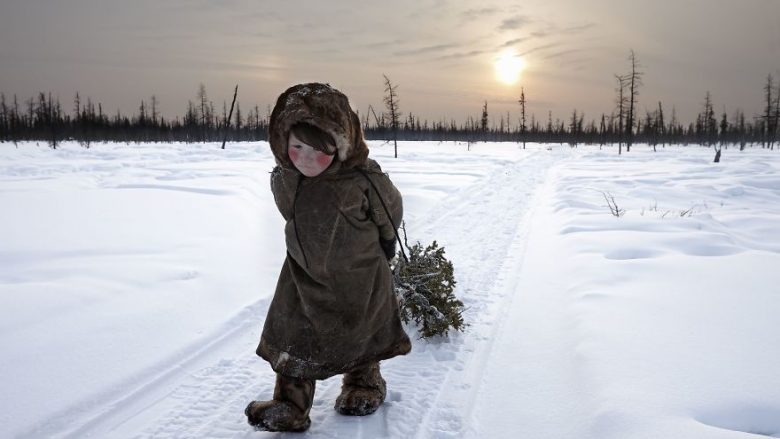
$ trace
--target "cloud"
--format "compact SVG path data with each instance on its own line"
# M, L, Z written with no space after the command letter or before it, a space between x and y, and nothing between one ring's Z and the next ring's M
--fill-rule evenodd
M500 12L499 8L491 7L476 9L471 9L464 11L460 13L461 18L465 21L470 21L474 20Z
M561 67L567 67L576 70L581 70L589 64L593 62L593 56L589 57L585 53L593 50L586 48L582 48L580 49L570 49L562 50L540 57L544 60L550 61L551 60L557 60L557 65Z
M432 52L436 52L459 47L459 44L451 43L443 44L423 47L412 49L398 51L393 53L393 55L398 56L405 56L422 54Z
M546 28L532 31L527 36L509 40L502 44L499 48L503 48L528 41L533 38L540 39L555 35L571 35L581 33L595 26L594 22L580 25L572 26L561 29L552 24L548 24ZM533 22L527 17L517 17L503 21L500 29L504 30L515 26L520 27Z
M262 71L280 71L287 70L287 68L279 65L232 62L197 59L193 58L178 58L175 65L168 66L169 68L180 69L191 69L197 67L205 70L222 71L249 71L253 72Z
M386 47L391 46L397 46L403 44L404 40L400 39L396 39L391 41L382 41L363 45L362 47L370 49L377 49Z
M516 30L532 22L528 17L524 16L516 16L511 18L503 20L500 26L499 25L499 30Z
M436 60L440 60L457 59L467 58L475 56L482 54L486 52L485 50L472 50L474 51L457 53L441 56L436 58Z
M551 48L556 47L561 45L561 43L551 43L544 45L535 47L528 50L520 54L520 56L525 56L532 53L539 51L543 51Z
M542 57L542 59L550 59L562 57L570 54L583 52L586 49L568 49L566 50L558 51Z
M413 19L424 18L433 14L437 16L441 16L443 14L447 14L451 9L447 4L448 0L433 0L432 4L426 5L421 5L415 10L405 16L408 19Z
M538 38L542 38L554 35L575 35L583 32L595 26L595 23L587 23L585 24L572 26L560 29L556 26L552 24L548 25L547 28L531 32L531 36Z
M526 41L530 39L530 37L519 37L521 38L517 38L507 41L500 46L498 47L500 48L504 48L512 46Z
M575 34L580 33L591 28L595 27L595 23L587 23L582 25L572 26L564 29L559 32L563 33L570 34Z

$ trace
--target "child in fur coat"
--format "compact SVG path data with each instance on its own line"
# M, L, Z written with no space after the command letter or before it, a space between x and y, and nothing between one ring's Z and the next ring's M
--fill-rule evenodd
M308 428L316 381L340 374L344 375L341 393L335 403L335 409L343 415L367 415L377 410L384 400L387 388L379 370L379 361L410 352L411 344L402 327L388 260L394 256L397 228L402 218L402 196L376 162L370 159L358 117L351 109L345 95L326 84L312 83L292 86L278 98L269 122L269 140L277 165L271 174L271 187L277 207L284 218L287 255L282 267L256 353L269 362L277 377L272 401L252 401L245 410L249 423L259 429L274 431L302 431Z

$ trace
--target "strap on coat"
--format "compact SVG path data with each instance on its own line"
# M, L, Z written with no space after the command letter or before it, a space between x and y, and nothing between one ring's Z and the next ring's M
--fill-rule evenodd
M376 193L385 212L392 226L395 237L398 243L403 257L406 262L408 262L408 259L404 251L403 245L398 234L398 228L394 222L390 213L382 197L380 192L374 183L370 178L365 171L359 168L355 168L358 172L366 178L369 183Z

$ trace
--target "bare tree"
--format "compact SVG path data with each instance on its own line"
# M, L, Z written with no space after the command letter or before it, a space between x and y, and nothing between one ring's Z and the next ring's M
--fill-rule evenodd
M16 93L14 94L13 103L13 110L11 114L10 121L10 134L13 141L17 147L17 137L18 133L17 133L19 122L20 117L19 116L19 107Z
M30 109L30 121L33 121L33 111L38 125L48 129L48 141L49 145L52 149L56 149L58 144L57 129L57 125L59 113L59 102L55 105L51 93L48 93L48 99L46 93L40 92L38 96L38 104L35 108L32 98L29 103Z
M719 162L721 155L721 148L717 141L718 127L717 122L714 115L714 111L711 96L709 91L707 91L703 105L703 109L698 118L698 128L704 144L709 146L712 145L716 152L714 162Z
M616 92L617 92L616 107L618 114L618 125L617 129L618 135L618 149L619 155L622 154L623 131L625 114L626 114L627 100L625 93L628 79L625 75L619 75L615 74L614 76L617 82Z
M737 129L740 134L740 151L744 151L746 145L745 134L746 129L744 112L739 108L736 113L735 118Z
M81 103L80 96L78 92L76 92L74 99L74 116L76 121L78 122L80 118L81 114Z
M384 122L384 118L380 119L371 105L369 105L369 110L366 116L366 119L368 119L368 113L372 114L374 118L376 125L376 126L379 130L384 129L383 122ZM367 128L369 124L367 121L366 126Z
M8 106L7 106L4 93L0 93L0 140L8 140L9 136L9 110Z
M626 131L627 137L626 141L627 151L628 153L632 144L633 136L633 129L635 117L635 108L638 100L639 88L642 84L641 76L644 74L638 70L640 66L634 51L632 49L628 58L631 64L631 73L627 76L628 84L628 90L629 94L628 99L628 109L626 121Z
M224 135L221 147L221 149L225 150L225 144L227 139L229 127L237 97L238 85L236 85L234 90L234 94L231 105L229 114L224 119Z
M520 130L520 134L522 139L523 145L523 149L526 149L526 100L523 87L521 87L521 93L520 97L519 102L521 109L521 114L520 123L521 121Z
M213 101L209 101L208 112L206 120L206 128L210 128L213 127L217 128L217 118L216 114L217 114L214 108L214 104Z
M658 114L657 110L650 112L649 110L645 109L646 114L645 119L645 123L643 127L645 133L645 137L649 139L649 142L652 146L654 152L657 152L658 135L658 131L657 122ZM638 128L638 133L640 132Z
M208 100L205 85L202 83L200 83L198 88L197 97L200 108L200 121L202 126L205 127L207 126L207 118L209 113L208 104Z
M548 117L546 127L547 139L545 139L549 142L552 141L553 125L552 117L552 113L551 110L548 110Z
M772 137L773 141L777 138L778 134L780 134L780 80L778 83L777 90L775 96L775 104L774 121L773 126L774 124L774 132ZM770 144L770 149L773 149L773 142L771 146Z
M578 113L575 108L572 113L569 125L570 138L569 142L570 146L575 147L578 145L578 137L582 130L582 126L583 122L584 114Z
M710 92L708 90L705 95L705 100L703 104L703 111L700 116L702 123L702 131L704 142L708 146L716 143L717 135L717 122L714 115L714 109Z
M725 145L727 150L730 133L726 110L724 105L724 108L719 125L719 129L718 142L721 146Z
M158 110L158 101L156 97L156 95L152 95L151 98L151 109L152 113L151 117L152 119L152 123L155 127L157 124L157 120L159 115Z
M481 118L480 129L483 137L483 141L487 141L488 123L488 117L487 102L485 101L483 106Z
M399 102L396 90L398 86L392 84L389 78L385 75L383 75L385 82L385 92L384 101L389 117L394 143L394 157L397 158L397 136L400 117L401 115L399 109Z
M197 125L198 121L198 117L196 107L192 101L188 101L187 110L184 117L184 125L190 126Z
M601 118L599 129L600 136L599 145L599 149L601 150L603 146L606 142L607 129L606 124L606 118L604 113L602 113Z
M243 115L240 106L240 102L236 100L235 107L235 126L236 130L240 132L241 129L243 125Z
M766 105L764 114L762 118L764 122L764 147L774 150L774 144L777 134L780 130L780 81L778 81L777 90L773 99L772 95L773 87L773 78L771 74L767 76L767 82L764 88L765 93Z
M662 143L662 147L665 147L666 139L666 129L665 124L663 107L660 101L658 103L658 107L656 125L657 133ZM654 152L655 150L655 144L654 146Z
M138 120L139 124L143 126L144 124L145 126L147 118L146 115L146 108L145 103L142 99L141 102L139 109L139 115Z
M771 74L768 74L766 83L764 87L766 104L764 114L761 118L763 120L764 128L764 138L762 143L764 148L771 148L772 144L772 139L774 132L773 121L774 123L773 110L774 103L772 96L774 86L773 83L773 78Z

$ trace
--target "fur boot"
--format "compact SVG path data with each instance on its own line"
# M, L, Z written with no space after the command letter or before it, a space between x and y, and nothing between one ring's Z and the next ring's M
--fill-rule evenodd
M384 401L386 394L386 383L380 373L378 362L374 362L344 374L341 394L340 394L335 403L335 409L340 413L344 415L357 416L362 416L374 413Z
M249 424L259 430L274 431L306 431L310 425L309 413L313 403L315 384L314 380L299 379L278 374L272 401L253 401L246 407L245 412Z

